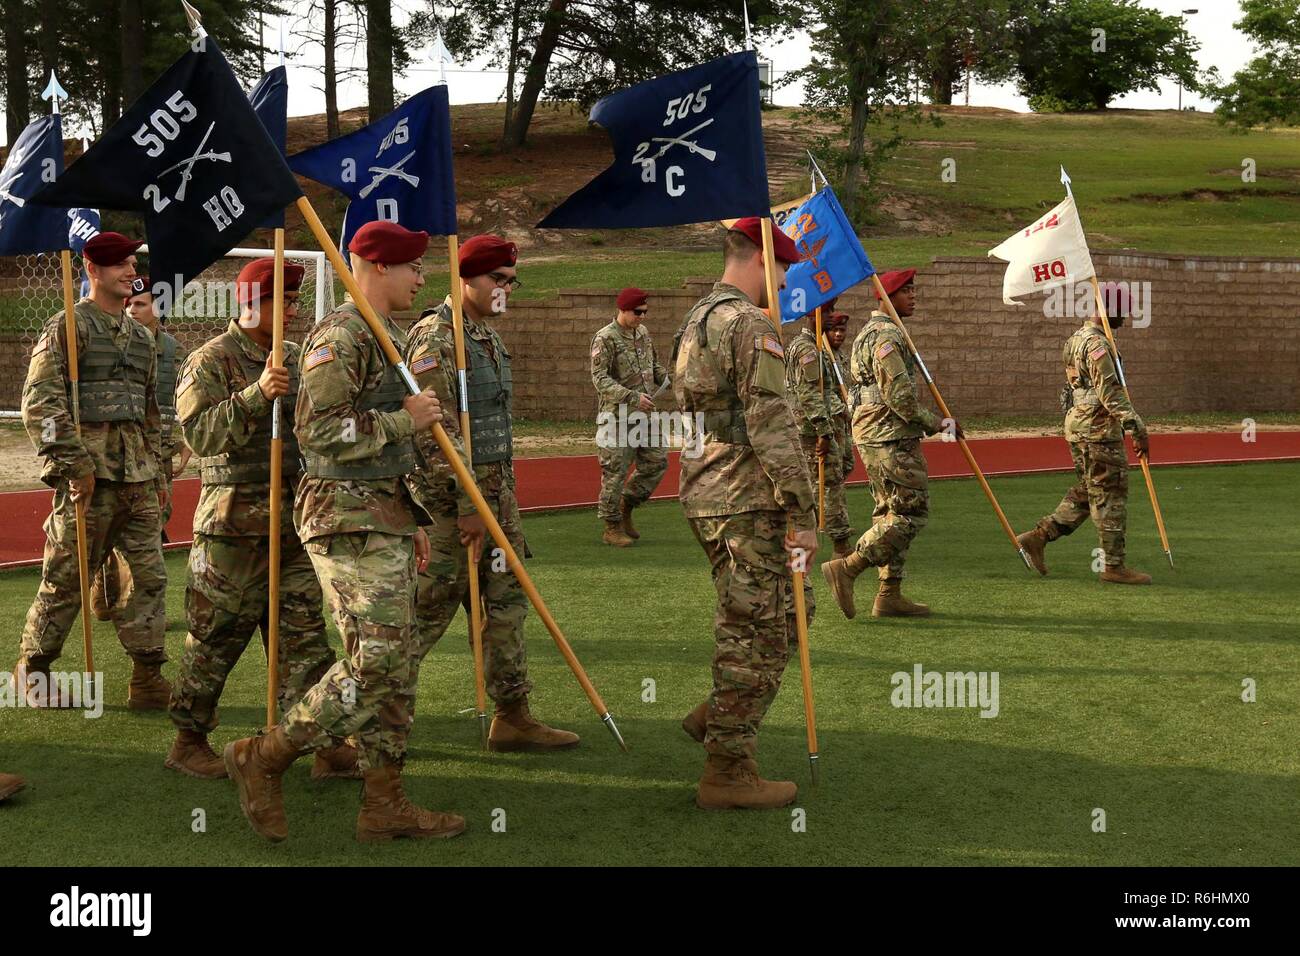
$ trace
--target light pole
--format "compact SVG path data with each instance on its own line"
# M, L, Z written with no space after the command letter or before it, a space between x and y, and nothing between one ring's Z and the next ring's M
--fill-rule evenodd
M1180 75L1178 79L1178 110L1181 114L1182 108L1182 101L1183 83ZM1180 12L1185 16L1197 14L1199 9L1193 8L1191 9L1185 9Z

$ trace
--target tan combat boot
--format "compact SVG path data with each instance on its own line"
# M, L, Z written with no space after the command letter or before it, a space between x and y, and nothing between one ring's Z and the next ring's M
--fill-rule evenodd
M1113 567L1108 566L1100 575L1101 581L1111 583L1138 585L1149 585L1152 580L1150 575L1127 567L1123 565Z
M549 727L532 716L529 709L527 697L507 704L498 704L489 732L489 750L496 752L529 751L545 751L574 748L581 741L577 734Z
M132 676L129 685L127 707L132 710L168 710L172 687L161 673L161 664L145 664L134 660Z
M456 814L429 810L411 804L402 787L399 767L391 765L372 767L364 772L363 803L357 819L356 837L359 842L386 842L398 837L417 838L451 838L465 831L466 824L464 818Z
M621 520L606 520L605 529L602 535L603 542L619 548L625 548L633 545L633 540L624 532Z
M687 714L682 721L681 725L686 734L699 743L703 743L707 732L707 718L708 698Z
M359 751L347 742L340 742L339 744L316 751L310 775L312 780L343 779L363 779L363 773L359 766Z
M700 779L696 799L697 806L703 809L770 809L788 806L797 797L797 785L789 781L767 781L758 775L756 762L750 760L721 755L711 754L707 758L705 771Z
M640 539L640 535L633 524L632 515L635 506L631 505L627 497L623 497L621 501L621 527L626 536L634 540Z
M1047 543L1046 535L1041 529L1037 527L1016 537L1016 543L1025 552L1034 568L1040 575L1047 576L1048 570L1045 561L1045 547Z
M901 579L896 578L881 579L879 589L871 612L873 617L929 616L931 612L928 605L911 601L901 594Z
M4 801L23 789L26 785L24 779L16 775L4 773L0 773L0 801Z
M164 763L166 767L198 779L225 779L227 774L223 760L212 749L205 734L197 731L181 729L178 734Z
M854 598L854 581L869 565L855 550L847 557L834 559L821 565L821 570L836 602L848 619L852 619L856 613Z
M106 593L106 585L107 571L106 567L101 567L92 578L90 593L92 613L96 620L103 622L110 620L112 603Z
M256 834L273 842L279 842L287 838L287 821L284 810L281 783L282 774L299 755L280 726L263 736L246 738L229 743L223 751L225 769L237 787L241 808Z
M33 709L55 709L71 707L71 701L64 700L52 684L48 665L33 667L20 658L15 666L13 674L14 685L24 693L26 706Z
M833 554L835 558L846 558L854 552L854 543L851 537L833 539Z

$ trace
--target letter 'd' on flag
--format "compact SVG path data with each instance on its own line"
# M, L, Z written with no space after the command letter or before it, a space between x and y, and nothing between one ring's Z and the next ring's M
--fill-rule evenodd
M588 120L607 129L613 142L615 162L538 223L538 228L623 228L665 226L769 214L769 196L761 123L757 54L748 50L651 80L601 99L593 108Z
M1009 262L1004 277L1004 303L1014 305L1016 297L1090 279L1095 273L1086 240L1072 196L1068 198L1034 223L1009 238L987 254Z
M29 124L18 137L0 173L0 255L18 255L51 252L69 248L68 211L38 205L28 201L43 188L54 182L63 170L63 147L60 116L53 114L38 119Z

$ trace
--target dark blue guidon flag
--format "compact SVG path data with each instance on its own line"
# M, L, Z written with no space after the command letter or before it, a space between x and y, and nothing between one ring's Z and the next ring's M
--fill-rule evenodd
M285 66L279 66L264 74L249 95L249 100L256 114L282 155L286 155L288 91L287 72ZM264 228L282 228L284 224L284 211L280 210L260 225Z
M455 192L451 148L450 109L446 85L434 85L407 100L393 112L360 129L288 158L293 171L342 192L350 198L341 245L345 251L353 234L365 223L380 220L394 221L409 229L447 236L457 233Z
M667 226L768 214L769 196L761 122L757 54L748 50L651 80L599 100L588 120L607 129L614 145L615 163L556 208L538 224L538 228L622 228Z
M164 311L179 298L181 289L276 212L296 201L302 194L283 157L258 118L215 41L209 36L196 40L88 151L33 200L47 205L141 212L150 249L150 275Z
M826 186L799 206L787 213L780 227L796 244L804 260L789 267L786 274L786 288L780 292L781 314L784 322L796 321L874 274L875 270L830 186Z
M69 248L68 210L37 205L29 201L42 188L54 182L63 171L63 147L60 117L55 113L31 122L17 138L0 173L0 255L19 255L52 252Z

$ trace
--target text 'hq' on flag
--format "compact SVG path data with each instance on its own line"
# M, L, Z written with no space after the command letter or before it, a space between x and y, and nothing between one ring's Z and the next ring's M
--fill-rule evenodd
M92 207L141 212L150 248L150 274L156 286L166 285L174 302L184 285L225 254L277 210L281 210L302 196L296 181L256 114L213 38L201 37L162 75L86 153L34 199L47 205Z
M17 138L0 173L0 255L18 255L51 252L69 248L69 210L38 205L30 201L37 192L55 182L63 170L63 146L60 116L52 113L31 122Z
M802 257L800 262L789 267L786 273L786 287L780 293L781 316L784 322L794 321L832 300L872 275L875 270L831 188L827 186L786 214L780 228L794 241Z
M409 229L426 231L434 235L453 235L457 233L456 206L451 147L450 109L446 85L436 85L416 94L391 113L358 130L291 157L288 164L295 172L335 189L350 197L341 246L345 250L354 232L366 223L378 220L394 221Z
M283 66L277 66L264 75L249 94L249 100L258 118L282 156L286 154L288 93L287 69ZM282 228L284 224L284 212L282 208L260 225L264 228Z
M1003 294L1005 304L1016 305L1015 297L1035 292L1043 292L1092 278L1095 274L1085 235L1072 196L1067 198L1029 226L1013 235L991 250L987 255L1008 261L1004 278Z
M761 119L757 54L748 50L648 81L601 99L591 110L589 121L609 131L615 155L614 163L539 222L538 228L627 228L667 226L768 214L769 198Z

